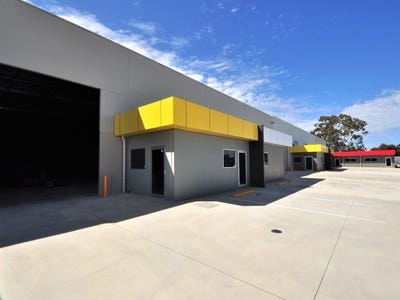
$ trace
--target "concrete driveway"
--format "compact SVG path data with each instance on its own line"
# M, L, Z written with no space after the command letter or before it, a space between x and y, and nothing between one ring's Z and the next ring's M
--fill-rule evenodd
M23 299L258 299L400 299L400 169L370 169L366 168L314 173L296 179L301 173L288 173L287 179L247 194L241 190L183 202L171 202L164 199L134 195L119 195L106 200L93 196L77 197L51 202L27 204L0 208L0 300Z

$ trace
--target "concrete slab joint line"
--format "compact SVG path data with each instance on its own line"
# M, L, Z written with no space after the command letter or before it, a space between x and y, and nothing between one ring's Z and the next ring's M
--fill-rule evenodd
M357 189L358 186L354 186L355 190L350 207L349 207L345 218L343 222L338 235L335 243L330 256L323 273L321 277L321 279L318 285L318 287L313 298L315 300L317 296L323 281L325 277L330 264L334 255L336 249L338 245L343 231L347 221L350 213L353 207L355 201Z
M186 258L207 268L211 269L228 277L259 290L267 294L275 297L279 299L286 300L286 299L276 294L256 285L251 283L236 276L230 274L224 271L206 263L199 260L193 257L182 252L176 250L168 246L154 240L146 236L140 234L136 232L132 232L126 228L122 226L121 226L117 223L115 223L115 227L116 226L123 230L138 236L156 245L174 253L178 255Z

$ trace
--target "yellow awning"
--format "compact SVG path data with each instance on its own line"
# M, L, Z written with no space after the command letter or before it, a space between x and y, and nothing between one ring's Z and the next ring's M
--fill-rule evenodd
M296 146L290 147L290 152L293 153L307 153L314 152L323 153L327 153L329 152L329 148L326 146L319 144L312 144L308 145Z
M258 128L257 124L191 102L173 96L118 114L114 116L114 136L129 136L171 129L176 129L207 134L246 140L258 140Z

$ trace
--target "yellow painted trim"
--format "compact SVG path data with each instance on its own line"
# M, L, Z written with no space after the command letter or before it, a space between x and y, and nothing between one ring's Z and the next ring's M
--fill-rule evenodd
M161 101L156 101L158 102L151 103L147 105L142 106L138 108L139 118L139 131L144 131L153 129L161 127Z
M232 116L228 116L228 133L230 136L239 137L243 137L243 120L239 118Z
M210 123L209 119L210 115L210 109L200 105L194 103L188 102L186 104L186 112L187 116L186 125L189 130L191 129L196 130L208 132L210 129Z
M228 115L214 110L210 110L210 131L218 133L223 135L227 135L229 134L228 130L229 126L228 121L229 118Z
M173 96L166 98L114 116L114 136L129 136L170 129L176 129L213 135L245 140L258 140L258 128L257 124L193 103Z
M247 195L251 194L255 192L255 190L248 190L246 191L245 191L231 195L231 197L237 198Z
M120 124L120 115L115 115L114 118L114 133L116 136L120 136L121 135Z
M276 186L280 187L293 182L297 181L297 178L292 179L288 180L287 180L276 183Z
M325 146L320 144L312 144L310 145L296 146L290 147L290 152L293 153L308 153L313 152L324 153L328 153L329 151L328 147Z

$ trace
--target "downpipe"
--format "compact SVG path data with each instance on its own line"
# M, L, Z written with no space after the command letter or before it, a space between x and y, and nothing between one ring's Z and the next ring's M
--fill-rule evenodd
M124 136L121 136L122 146L122 190L121 188L122 193L125 193L126 183L126 140Z

